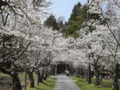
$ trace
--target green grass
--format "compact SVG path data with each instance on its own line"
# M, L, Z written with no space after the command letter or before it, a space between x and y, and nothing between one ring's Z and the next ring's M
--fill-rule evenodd
M0 72L0 76L8 76L10 75L6 74Z
M46 80L43 80L43 83L40 83L38 87L37 84L37 76L38 75L34 74L35 86L35 88L30 88L29 84L30 86L30 83L28 78L28 74L27 77L27 90L53 90L56 82L56 78L50 77ZM19 73L19 77L21 82L21 84L23 87L25 83L24 79L25 81L25 73ZM6 74L0 73L0 76L10 77L10 76ZM24 88L22 89L24 90Z
M37 84L35 84L35 88L30 88L28 85L27 90L53 90L55 85L56 79L51 77L47 78L49 79L43 81L43 83L40 83L38 87Z
M86 79L82 79L74 76L71 76L72 79L76 81L74 82L83 90L112 90L111 86L111 82L107 80L103 80L103 83L99 86L95 86L94 83L94 79L92 79L93 84L92 82L92 84L88 84L86 81Z
M27 90L53 90L56 82L56 78L50 77L46 80L43 80L43 83L39 83L39 86L37 86L37 76L34 72L34 76L35 86L36 87L32 88L29 86L30 84L28 77L28 74L27 77ZM25 76L25 73L19 73L19 76L21 80L21 84L24 86L25 81L24 83ZM24 90L24 88L22 89Z

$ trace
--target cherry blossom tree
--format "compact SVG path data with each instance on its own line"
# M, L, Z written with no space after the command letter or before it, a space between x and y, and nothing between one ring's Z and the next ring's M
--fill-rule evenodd
M98 13L100 15L100 19L98 24L96 26L99 31L101 27L102 31L103 31L105 32L101 34L104 35L104 39L107 44L106 45L108 49L110 54L109 53L109 58L110 56L112 57L108 59L112 59L113 60L111 61L115 63L111 65L115 66L113 67L113 90L114 90L114 89L119 90L118 81L118 72L119 62L118 57L119 59L119 45L120 47L119 42L119 8L120 10L118 3L119 5L119 0L103 0L105 1L99 0L91 0L90 7L90 8L89 12L94 13Z
M37 38L40 36L36 36L37 30L39 30L41 26L40 24L40 20L41 16L39 15L45 15L45 9L52 3L41 0L24 0L20 1L16 0L1 0L0 3L0 16L1 22L0 26L1 40L1 51L3 51L0 55L1 57L0 64L0 71L2 71L4 73L8 74L12 77L13 83L13 90L22 90L18 75L18 69L23 67L24 69L25 62L29 62L27 61L23 61L24 56L28 56L28 54L26 53L29 46L32 48L34 48L30 46L31 43L40 41L40 38ZM28 66L32 64L28 63L27 63Z

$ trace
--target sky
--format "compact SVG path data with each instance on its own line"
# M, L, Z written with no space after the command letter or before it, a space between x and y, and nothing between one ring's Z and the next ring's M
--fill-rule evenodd
M75 4L78 4L76 3L81 2L81 4L84 4L88 1L86 0L46 0L48 1L52 1L53 3L53 5L49 8L51 8L50 12L56 14L54 15L58 18L60 16L64 16L65 21L67 21L69 18L73 8Z

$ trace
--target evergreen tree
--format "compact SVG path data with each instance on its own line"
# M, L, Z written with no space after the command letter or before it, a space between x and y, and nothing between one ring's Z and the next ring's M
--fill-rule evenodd
M81 15L82 13L82 6L80 2L76 5L75 5L72 11L72 13L68 22L68 25L66 27L66 37L71 36L75 38L77 38L79 35L75 32L78 31L80 29L80 25L83 23L83 19Z
M45 26L50 27L51 27L55 30L57 30L63 33L64 36L67 37L72 36L74 38L80 37L79 36L77 32L78 31L83 27L83 22L86 22L88 20L87 13L88 8L87 4L86 4L82 6L80 2L78 2L74 7L71 14L69 19L67 23L66 21L64 24L64 20L63 17L59 17L56 21L56 19L54 15L50 15L46 20L44 23ZM88 13L89 19L97 19L101 18L99 16L99 14L92 14ZM90 26L89 29L91 33L94 29L95 31L95 27ZM104 24L104 21L101 22Z
M76 19L76 17L80 15L80 11L82 6L80 2L76 5L75 5L72 11L72 13L69 20L71 20L71 21Z
M62 32L64 27L64 17L62 16L60 16L57 21L57 26L59 31Z
M67 37L71 36L75 38L79 37L79 34L78 36L77 31L81 30L79 29L82 28L83 22L87 21L87 14L88 6L86 4L82 6L80 2L79 3L75 5L70 16L69 21L68 19L68 24L66 26L64 30L66 30L63 32L66 32L65 36ZM88 13L89 19L99 19L99 17L100 19L99 14L92 14ZM95 28L91 26L90 29L91 33Z
M44 22L44 26L51 27L55 30L58 30L57 22L55 16L54 15L50 15Z

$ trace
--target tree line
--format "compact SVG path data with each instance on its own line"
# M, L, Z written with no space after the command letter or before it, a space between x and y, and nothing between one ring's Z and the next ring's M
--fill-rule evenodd
M99 17L100 19L99 14L93 14L88 12L88 8L89 9L87 5L87 4L82 5L79 1L75 6L74 6L69 19L68 21L64 21L64 17L62 17L62 16L58 18L58 21L54 15L50 15L44 22L44 25L48 27L51 27L55 30L57 30L61 32L62 34L63 32L64 37L68 37L70 36L74 38L78 38L79 36L79 34L77 33L80 29L84 27L83 23L87 21L89 20L87 19L99 19ZM91 26L90 29L91 31L94 30L94 27Z

